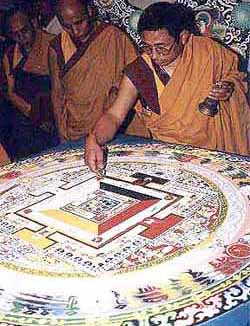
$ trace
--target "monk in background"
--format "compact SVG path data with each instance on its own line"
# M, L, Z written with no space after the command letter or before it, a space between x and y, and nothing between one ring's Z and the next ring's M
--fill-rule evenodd
M135 49L132 43L124 33L116 27L101 23L96 20L94 11L87 1L75 0L59 0L57 7L57 15L64 30L65 31L52 41L49 53L49 61L52 80L52 97L54 112L61 140L77 140L87 135L104 112L105 108L112 102L116 95L122 75L123 68L136 57Z
M8 131L5 137L5 148L12 160L16 160L40 152L58 144L58 139L51 107L50 98L50 93L51 85L48 64L48 52L49 42L55 37L40 30L35 29L27 12L21 10L17 8L10 13L8 19L8 24L9 34L14 43L6 50L3 61L3 67L7 81L8 94L8 99L12 105L1 108L1 130L8 127Z
M243 80L243 76L238 69L238 58L236 54L208 37L196 36L194 28L194 17L190 10L179 4L172 4L163 2L154 4L145 9L139 20L138 29L144 43L143 54L125 68L125 72L116 101L99 120L87 140L86 149L86 160L92 170L96 171L103 167L103 152L102 145L111 140L130 109L136 101L137 118L137 125L143 127L144 131L138 128L127 130L132 134L172 143L187 144L204 148L236 153L246 155L250 155L250 110L246 97L246 86ZM219 112L214 116L207 115L200 112L200 105L208 98L219 102Z

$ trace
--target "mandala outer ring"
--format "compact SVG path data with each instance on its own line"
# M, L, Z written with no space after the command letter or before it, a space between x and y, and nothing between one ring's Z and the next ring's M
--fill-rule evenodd
M230 288L237 284L242 280L250 276L250 267L248 262L248 265L243 267L243 268L232 276L222 282L218 285L214 285L214 290L212 285L209 289L206 297L200 296L201 301L212 296L210 294L214 295L219 294L223 295L223 291ZM16 318L14 321L29 323L35 322L41 320L41 324L45 325L49 321L51 325L69 325L70 319L60 319L56 320L36 318L28 317L23 319L16 315L12 314L12 315L8 317L0 316L0 320L7 321L5 322L11 321L7 318ZM188 304L184 304L180 298L179 303L178 301L161 305L156 305L151 308L151 314L163 313L168 312L174 309L180 309ZM144 318L148 315L143 308L139 310L130 314L131 319L133 316L137 318ZM105 319L108 323L112 324L117 320L126 316L127 315L120 314L116 316L110 316ZM199 300L199 292L194 294L190 297L193 301L189 301L188 305L197 303ZM76 322L82 325L87 322L87 318L78 318Z

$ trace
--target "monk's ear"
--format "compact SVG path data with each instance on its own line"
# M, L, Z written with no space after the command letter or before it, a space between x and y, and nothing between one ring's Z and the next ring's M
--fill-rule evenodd
M190 32L186 30L183 30L180 34L180 41L183 46L185 46L185 45L188 41L190 36Z
M94 6L88 5L88 13L90 18L91 16L91 18L93 21L97 19L97 8Z
M89 16L95 18L97 15L97 10L96 6L92 5L88 5L88 10Z
M90 17L94 16L93 15L93 10L92 6L88 5L87 4L87 9Z

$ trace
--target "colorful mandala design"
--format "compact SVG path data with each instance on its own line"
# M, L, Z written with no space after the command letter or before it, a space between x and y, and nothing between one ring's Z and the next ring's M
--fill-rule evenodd
M110 145L110 155L105 179L97 180L84 164L83 151L76 150L50 154L3 167L0 171L0 322L7 324L24 325L117 325L158 325L189 326L210 320L250 299L250 159L232 155L191 148L187 146L150 144L146 145Z

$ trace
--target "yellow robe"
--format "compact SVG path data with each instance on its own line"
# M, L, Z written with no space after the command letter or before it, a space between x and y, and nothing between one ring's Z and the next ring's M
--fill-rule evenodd
M68 140L76 140L84 136L89 133L106 108L110 105L110 99L116 92L113 90L118 89L122 74L123 68L136 57L135 49L132 43L124 32L113 26L105 26L100 32L95 35L85 50L77 49L67 32L63 32L60 37L60 44L52 45L55 50L60 71L60 79L61 87L60 91L56 90L58 88L55 84L53 97L54 105L54 109L61 135ZM59 104L58 99L61 99ZM75 59L72 59L74 55Z
M145 137L150 134L152 138L173 143L190 144L194 146L211 149L237 153L245 155L250 155L250 109L246 97L246 86L243 81L243 74L238 71L238 56L231 51L223 47L218 43L209 38L197 36L191 36L185 47L178 64L168 84L164 87L157 78L154 72L154 76L159 98L160 110L160 115L153 112L147 115L143 114L142 106L138 103L136 107L137 113L136 120L137 124L132 125L128 131L129 134L137 134L136 128L139 120L146 128L146 132L140 134ZM198 111L198 106L208 95L213 84L220 80L226 80L234 83L234 92L228 101L220 101L219 106L219 113L214 117L209 117L202 114ZM154 71L154 67L150 64L150 60L147 56L145 59Z
M16 108L31 119L36 125L38 125L49 133L54 133L54 119L52 113L50 99L50 81L48 61L48 50L50 42L53 40L54 36L43 31L39 30L36 33L35 41L29 54L25 60L18 44L11 45L7 50L4 57L4 68L9 90L13 88L13 92L9 92L9 99ZM27 111L27 106L30 105L31 107L30 111ZM12 98L13 93L19 97ZM22 77L20 78L20 72Z
M1 166L10 162L9 158L5 150L1 144L0 145L0 166Z

